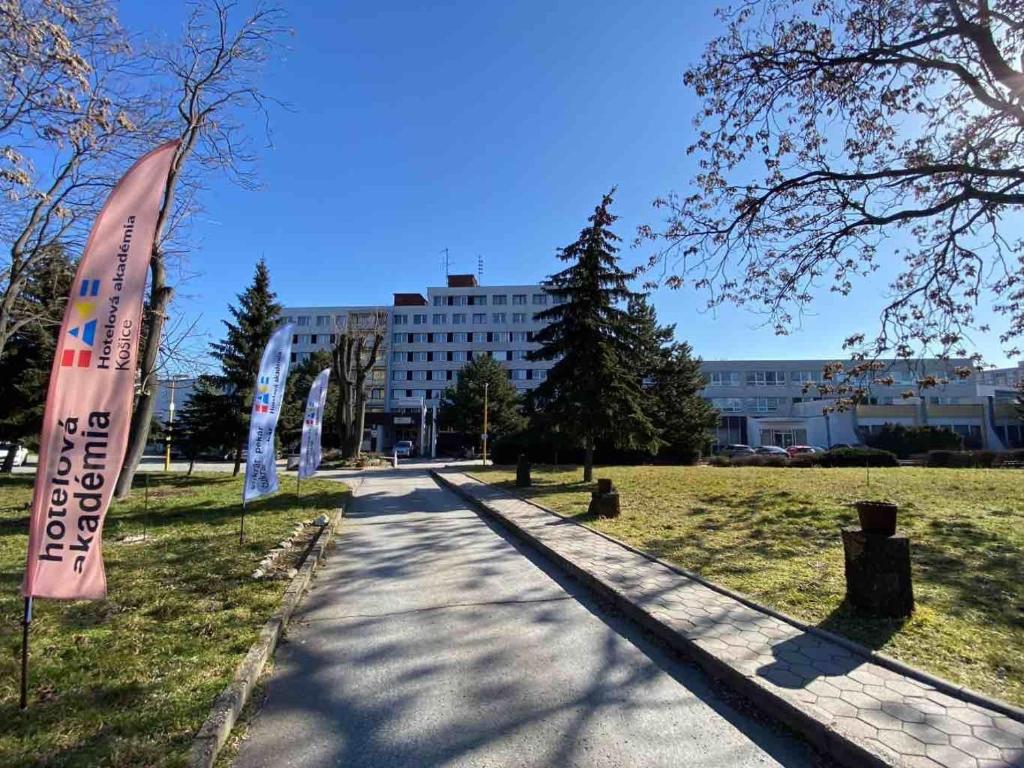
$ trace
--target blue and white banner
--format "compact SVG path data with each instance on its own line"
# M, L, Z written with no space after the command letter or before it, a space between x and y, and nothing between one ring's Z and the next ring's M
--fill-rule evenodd
M276 492L278 488L275 460L275 432L281 409L290 362L293 326L285 325L278 329L269 340L264 352L256 382L252 407L243 499L246 501Z
M321 460L321 438L324 407L327 395L330 369L324 369L318 375L312 384L309 392L303 421L298 474L299 478L305 479L313 476L319 467Z

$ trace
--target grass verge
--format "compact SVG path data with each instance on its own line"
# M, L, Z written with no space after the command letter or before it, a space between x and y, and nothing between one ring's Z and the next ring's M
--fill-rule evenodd
M595 475L612 478L621 493L622 513L618 519L594 519L586 516L590 488L579 482L581 473L576 467L533 467L534 487L519 490L544 505L800 619L845 636L948 679L1020 706L1024 705L1024 475L1014 470L896 468L890 469L721 468L699 467L599 467ZM840 527L857 524L853 500L886 499L900 504L899 527L911 536L916 613L907 621L868 619L849 610L843 602L845 587ZM512 487L515 468L497 467L472 470L482 480Z
M213 699L228 682L262 625L277 607L288 581L251 579L256 563L298 523L339 507L347 488L333 481L316 480L303 483L301 500L290 490L248 505L245 545L237 543L242 480L222 475L194 476L170 475L151 478L148 515L144 509L144 488L139 486L127 502L113 504L105 523L104 552L108 583L108 599L89 602L36 601L32 632L30 707L24 714L17 709L22 601L18 593L26 554L31 479L13 476L0 481L0 766L185 766L190 740L207 715Z

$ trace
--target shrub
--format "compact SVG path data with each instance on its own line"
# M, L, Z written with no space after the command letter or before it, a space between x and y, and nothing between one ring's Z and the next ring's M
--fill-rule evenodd
M734 466L782 467L788 466L788 461L787 457L776 455L748 455L735 457L731 459L729 465Z
M1012 466L1024 462L1024 451L1014 451L1003 453L987 450L977 451L932 451L928 453L925 466L939 468L989 468L1001 466Z
M1024 449L1016 449L996 454L995 460L993 466L1000 467L1019 467L1024 466Z
M732 466L732 461L728 457L721 455L714 455L709 458L708 463L710 466L725 467Z
M829 451L821 456L823 466L834 467L895 467L900 465L896 455L888 451L872 448L840 448Z
M816 453L803 453L790 458L788 462L788 466L796 468L806 468L822 466L824 454Z
M871 447L892 452L900 458L907 458L912 454L929 452L934 450L959 451L963 448L963 441L961 437L950 430L931 426L907 427L901 424L885 424L879 432L865 436L865 442Z

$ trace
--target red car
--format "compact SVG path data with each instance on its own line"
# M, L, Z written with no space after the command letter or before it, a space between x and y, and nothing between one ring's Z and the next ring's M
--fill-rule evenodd
M789 456L792 457L803 454L820 452L815 446L805 445L791 445L786 450Z

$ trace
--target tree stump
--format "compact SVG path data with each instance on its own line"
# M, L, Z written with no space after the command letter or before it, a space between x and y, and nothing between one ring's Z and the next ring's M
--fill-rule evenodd
M531 466L525 454L520 454L518 458L516 473L516 487L528 487L532 485L531 474Z
M842 531L845 562L846 598L853 607L874 616L901 618L911 615L914 609L909 538L901 534L889 536L866 533L860 529L847 528Z
M618 517L620 513L620 504L619 495L609 478L598 479L598 489L592 492L588 513L600 517Z

